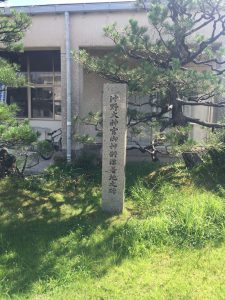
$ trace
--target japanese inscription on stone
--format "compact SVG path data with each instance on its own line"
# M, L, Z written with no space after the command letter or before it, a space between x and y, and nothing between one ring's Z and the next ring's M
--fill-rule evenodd
M127 119L126 96L126 85L122 84L104 84L103 107L103 150L102 173L102 206L104 211L119 213L123 210L125 182L125 171L124 171L126 159L126 123Z

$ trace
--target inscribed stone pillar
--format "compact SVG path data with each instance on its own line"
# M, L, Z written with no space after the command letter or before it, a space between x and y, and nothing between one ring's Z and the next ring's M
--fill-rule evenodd
M114 213L121 213L123 210L124 201L125 179L126 148L127 118L127 88L125 84L104 84L103 103L103 141L102 164L102 207L104 211Z

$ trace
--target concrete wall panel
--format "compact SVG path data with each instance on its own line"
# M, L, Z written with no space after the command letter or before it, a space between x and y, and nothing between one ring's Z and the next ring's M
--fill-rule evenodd
M51 15L38 15L32 16L32 23L30 27L27 31L25 35L24 42L24 47L27 48L50 48L54 47L59 48L64 44L64 15L58 15L55 14Z

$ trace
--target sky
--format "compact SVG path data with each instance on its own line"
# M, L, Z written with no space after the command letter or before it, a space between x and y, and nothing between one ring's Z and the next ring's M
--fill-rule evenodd
M36 5L55 4L60 4L77 3L86 3L105 2L112 2L127 1L131 1L129 0L90 0L8 0L6 4L3 5L3 4L0 6L21 6L32 5Z

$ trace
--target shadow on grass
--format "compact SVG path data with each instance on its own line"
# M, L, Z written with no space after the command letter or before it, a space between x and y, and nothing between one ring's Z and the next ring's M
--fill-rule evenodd
M155 165L155 169L153 169L144 176L146 184L151 188L154 187L155 192L161 189L162 186L166 184L171 184L178 188L182 188L186 186L192 185L205 190L210 191L220 196L225 197L225 182L224 178L225 170L225 159L224 163L216 164L212 161L208 161L192 169L187 169L187 168L182 160L172 164Z
M196 186L198 186L202 187L207 190L213 192L219 196L224 197L225 195L225 182L224 178L225 170L225 164L218 165L214 165L212 162L208 162L204 164L203 164L192 170L191 174Z
M130 194L130 190L135 184L139 179L144 178L154 171L158 170L159 169L164 165L159 162L151 163L139 163L135 162L133 163L128 163L126 167L126 194L128 195Z
M128 253L115 249L114 241L118 232L110 227L113 220L119 220L125 216L113 217L102 212L100 208L101 190L101 170L87 171L53 167L43 176L32 176L25 181L6 179L0 182L0 220L1 224L0 232L0 279L1 283L0 294L14 295L29 293L33 285L39 281L51 278L58 278L60 272L57 268L63 268L64 263L59 261L66 258L66 264L72 273L79 273L85 269L92 276L102 276L114 265L119 264ZM135 173L128 175L128 187L132 185L140 174L137 168ZM150 170L142 168L143 174L147 174ZM133 171L128 166L128 173Z
M49 259L45 260L46 254L52 250L51 243L59 241L60 246L60 239L68 236L72 233L74 233L73 237L80 241L81 245L77 245L73 250L72 256L83 255L86 251L92 259L96 258L96 250L97 248L102 262L108 253L104 251L100 253L102 247L99 245L91 247L92 245L86 246L85 243L82 247L82 239L90 237L99 225L107 228L107 222L108 216L95 213L88 213L84 215L75 216L67 220L48 222L45 220L36 220L28 222L15 222L6 226L2 226L0 232L1 236L0 263L5 270L5 289L9 295L19 293L23 293L29 290L34 282L51 277L57 277L54 269L58 259L65 255L71 254L71 249L64 248L64 245L54 250L54 254L49 255ZM106 272L104 264L101 272Z

